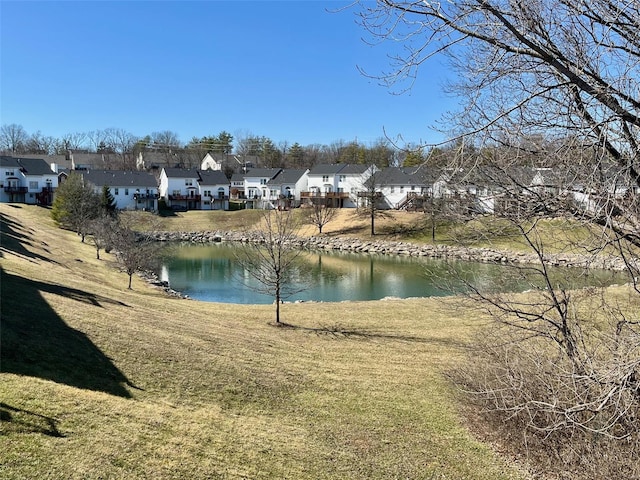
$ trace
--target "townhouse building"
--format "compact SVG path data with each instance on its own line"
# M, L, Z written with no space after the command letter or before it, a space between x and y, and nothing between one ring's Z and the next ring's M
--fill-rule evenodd
M0 202L20 203L44 205L52 205L54 192L58 185L58 177L49 164L40 158L24 158L5 156L0 156Z
M302 192L307 190L308 182L308 169L283 169L273 178L267 182L269 196L268 199L272 206L280 210L284 210L299 207L301 203L301 196Z
M358 200L358 193L366 189L365 183L369 178L375 167L366 165L354 164L320 164L311 168L307 174L308 178L308 190L302 193L301 197L302 203L318 203L337 208L353 208L357 206Z
M120 210L141 210L154 212L158 210L158 203L159 195L158 186L154 175L143 171L101 170L90 170L86 171L78 171L82 176L84 181L90 183L94 188L97 193L102 193L104 186L107 186L116 203L116 208Z
M198 184L202 203L200 209L221 210L229 210L230 186L230 182L221 170L198 170L199 177Z
M244 183L244 188L246 200L246 207L251 209L274 208L270 194L268 183L278 175L283 170L280 168L254 168L249 170L243 175Z
M181 211L192 210L201 208L202 197L199 191L199 186L198 182L200 177L197 169L185 169L164 167L160 173L159 186L159 194L161 199L163 199L167 206L175 210Z
M229 210L230 182L221 170L214 170L183 169L175 168L163 168L160 174L159 185L159 194L169 208L180 211L205 209L210 210Z

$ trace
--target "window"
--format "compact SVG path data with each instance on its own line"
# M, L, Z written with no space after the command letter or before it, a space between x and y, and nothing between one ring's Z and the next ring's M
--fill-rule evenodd
M344 175L340 175L339 177L339 181L342 182L346 181L346 176Z
M393 187L392 185L390 188L390 193L394 193L395 189L394 185Z
M14 174L13 170L7 170L5 173L6 176L13 176Z
M404 191L404 186L400 186L400 193L403 193Z
M128 196L129 195L129 191L128 188L125 188L125 193L124 191L125 196Z
M173 196L179 196L181 195L181 191L179 190L173 190L172 193Z
M260 181L260 185L266 185L267 183L267 179L265 178L261 178Z
M278 191L276 189L272 189L271 191L270 189L270 197L276 197L278 195Z
M119 188L115 187L117 188L114 188L114 195L119 195Z
M207 197L211 197L211 191L209 190L205 190L204 192L204 196Z
M185 179L185 185L188 186L192 186L192 180L190 179Z
M38 188L38 182L36 181L30 181L29 184L29 189L32 190L37 190Z
M322 181L324 182L328 182L329 180L329 176L327 175L323 175L322 177Z

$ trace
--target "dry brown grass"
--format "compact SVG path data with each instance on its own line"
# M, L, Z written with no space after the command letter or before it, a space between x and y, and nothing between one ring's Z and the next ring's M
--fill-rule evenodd
M457 307L454 300L421 299L367 302L285 304L282 310L283 320L293 326L277 328L271 324L273 306L204 303L170 298L135 277L132 291L127 290L127 276L115 270L108 254L99 262L91 245L82 244L74 234L56 228L43 208L2 204L2 361L0 392L0 477L5 479L58 478L390 479L513 479L525 476L508 458L501 458L471 436L456 413L456 394L442 374L459 360L464 343L481 319ZM193 230L204 226L210 219L189 213L177 229ZM330 235L346 230L353 218L327 227Z
M138 212L127 212L126 214L137 218L142 225L146 224L148 228L170 231L185 231L189 232L206 231L217 231L250 230L258 226L263 212L259 210L219 211L194 210L185 212L177 212L165 217L158 217L150 213ZM338 209L336 217L323 228L323 235L334 236L338 235L370 239L370 219L366 212L350 209ZM375 221L376 238L399 238L398 230L413 230L422 228L425 218L423 213L396 211L380 212ZM300 235L318 235L317 228L304 222L304 209L296 209L291 212L299 218L301 226Z

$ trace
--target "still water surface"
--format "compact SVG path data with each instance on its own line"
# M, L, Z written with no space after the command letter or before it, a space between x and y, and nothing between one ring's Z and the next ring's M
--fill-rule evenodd
M305 272L306 281L298 280L304 290L286 299L288 301L312 301L335 302L353 300L377 300L388 297L404 298L452 295L465 289L463 281L453 278L459 276L479 287L503 291L525 290L531 287L531 277L528 281L521 278L517 270L499 265L465 262L458 262L454 265L458 275L452 276L450 270L451 266L440 260L398 256L370 255L336 252L305 252L300 256L301 268L298 276L303 279L301 271ZM183 244L172 247L159 272L160 278L169 282L171 288L198 300L213 302L245 304L267 304L273 302L273 297L254 291L260 285L238 264L234 252L237 247L229 242L203 245ZM573 285L623 282L622 276L607 272L590 272L587 277L568 269L557 269L554 275L555 281Z

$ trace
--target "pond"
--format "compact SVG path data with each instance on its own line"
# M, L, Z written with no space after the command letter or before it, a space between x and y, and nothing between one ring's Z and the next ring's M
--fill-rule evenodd
M289 301L311 301L334 302L357 300L378 300L390 297L400 298L446 296L461 292L466 288L465 280L480 288L498 291L524 291L537 281L533 278L523 279L520 270L500 265L465 262L449 263L439 260L414 257L314 251L302 253L299 258L299 267L295 273L302 291L284 300ZM273 297L256 292L261 285L237 262L236 252L237 246L232 243L217 243L205 245L179 244L171 247L158 272L159 277L170 284L171 288L199 301L244 304L267 304L273 302ZM625 281L622 275L604 271L591 271L586 275L576 269L556 269L553 274L554 282L569 287L602 284L621 283Z

